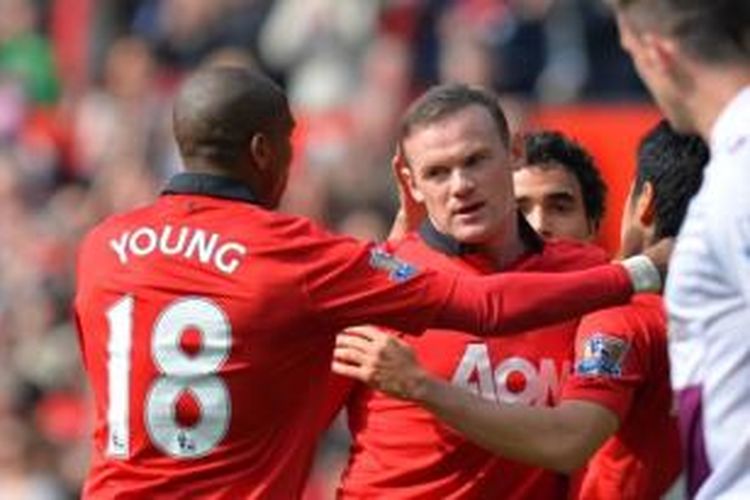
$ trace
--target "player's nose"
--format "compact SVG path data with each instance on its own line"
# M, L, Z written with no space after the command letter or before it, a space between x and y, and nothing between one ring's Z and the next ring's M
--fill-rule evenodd
M452 172L450 184L452 195L461 197L473 192L476 187L476 182L472 175L462 169L457 169Z

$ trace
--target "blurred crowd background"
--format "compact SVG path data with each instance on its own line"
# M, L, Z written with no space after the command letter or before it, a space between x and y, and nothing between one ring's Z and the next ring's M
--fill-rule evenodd
M637 106L647 98L629 62L619 48L613 20L601 0L0 0L0 383L0 499L76 499L87 468L90 412L70 311L76 244L87 229L109 214L148 202L180 165L171 136L170 109L174 89L188 72L206 64L241 64L258 66L287 88L297 119L293 173L283 210L312 217L337 231L365 238L383 239L397 202L389 174L394 132L404 106L430 84L447 81L462 81L492 88L502 96L515 128L525 127L535 112L591 103ZM340 423L325 439L307 497L328 499L347 447Z

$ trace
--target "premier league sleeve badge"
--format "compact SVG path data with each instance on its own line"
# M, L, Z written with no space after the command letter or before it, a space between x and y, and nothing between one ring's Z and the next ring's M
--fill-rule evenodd
M576 373L580 375L594 376L620 377L622 373L622 365L629 349L629 343L624 339L603 333L597 331L587 339L582 347L582 351L578 358L576 365Z

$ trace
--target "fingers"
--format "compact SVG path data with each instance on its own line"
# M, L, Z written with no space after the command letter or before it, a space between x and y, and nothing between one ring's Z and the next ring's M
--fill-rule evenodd
M424 372L417 361L412 347L404 341L372 327L356 327L341 333L337 336L331 368L334 373L360 381L391 396L406 399L413 398L416 390L424 378Z
M396 181L400 202L402 207L407 206L414 203L408 184L408 180L405 175L404 171L406 167L406 162L399 148L393 158L391 164L393 175Z
M373 340L385 334L383 331L376 327L369 325L361 325L347 328L342 332L341 332L340 336L344 336L348 335L352 336L356 336L364 339Z
M388 335L370 326L361 326L348 329L336 336L334 351L333 355L335 360L352 365L371 365L377 360L378 354L387 342Z
M426 216L424 205L416 200L412 191L408 163L402 149L399 145L393 158L391 164L394 176L397 182L400 205L398 215L394 223L390 236L395 239L402 236L406 233L415 229L419 226Z
M391 161L391 166L393 174L397 182L397 185L402 204L411 201L411 195L408 186L408 180L404 173L408 166L406 159L400 144L398 144L394 155Z
M356 348L346 347L335 347L333 354L333 359L342 362L353 365L363 365L367 360L365 352Z
M336 336L334 350L334 358L343 362L360 365L366 364L375 365L394 359L399 359L410 354L411 350L407 343L387 333L372 327L357 327L348 329Z
M407 166L405 157L402 148L399 142L396 146L396 150L392 159L391 164L394 172L399 178L401 169Z
M363 366L354 365L334 359L331 366L331 369L334 373L364 382L368 381L366 374L362 367Z
M384 345L393 337L389 334L376 327L366 325L364 326L351 327L337 335L336 342L336 346L356 348L364 351L369 350L373 347L379 347Z
M337 335L335 342L335 351L347 352L348 351L363 353L368 352L372 347L373 343L379 341L381 332L370 329L359 328L355 329L349 329Z
M336 373L363 381L368 382L372 379L375 366L382 362L389 341L394 340L388 334L370 326L353 327L337 335L333 355L332 370Z

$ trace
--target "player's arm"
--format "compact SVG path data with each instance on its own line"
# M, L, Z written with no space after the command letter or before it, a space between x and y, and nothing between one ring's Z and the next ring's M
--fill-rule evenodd
M304 290L315 319L326 323L329 328L339 330L356 324L373 323L408 332L418 332L430 327L460 330L485 335L494 335L541 326L577 317L597 309L627 302L634 291L643 291L660 285L659 273L648 258L619 264L610 264L568 273L511 273L482 277L450 275L429 270L421 270L376 247L365 247L353 241L330 240L324 245L317 245L325 252L318 255L310 253L308 270L305 274Z
M305 265L301 284L307 308L315 320L324 322L327 328L338 330L361 324L378 324L406 332L419 332L428 327L452 329L487 335L532 328L570 319L603 307L625 303L634 292L657 290L661 287L661 277L667 266L671 245L663 243L647 250L646 255L617 264L604 265L578 272L539 274L519 273L479 278L451 276L435 272L423 271L375 247L368 247L349 239L324 236L311 229L307 244L295 246L296 269L304 245ZM401 170L397 153L393 169Z
M619 422L615 414L605 407L593 402L581 401L566 401L555 407L543 407L503 404L485 400L443 380L429 376L416 386L415 401L478 445L496 454L532 465L567 473L573 472L583 466L606 440L618 430Z
M461 276L457 278L454 290L445 307L439 310L432 327L459 329L485 335L496 335L504 332L521 331L565 320L574 319L591 312L627 302L633 292L656 291L661 287L660 273L654 262L666 263L673 244L672 240L664 240L647 250L645 254L629 258L617 264L599 266L579 271L560 273L504 273L490 277ZM472 312L478 312L475 323L459 325L454 324L472 316Z
M569 473L582 466L607 438L616 432L619 424L618 416L605 407L592 402L571 400L552 408L517 405L501 405L493 401L488 401L428 373L419 365L410 347L400 340L373 330L359 330L357 336L343 334L338 337L334 356L333 371L367 383L391 395L416 402L477 444L497 454L530 464Z
M628 302L633 292L633 284L627 271L621 265L604 265L580 271L560 273L504 273L487 277L463 276L456 277L453 288L444 306L438 309L432 323L432 327L468 331L483 335L496 335L506 332L521 331L576 318L591 311Z

